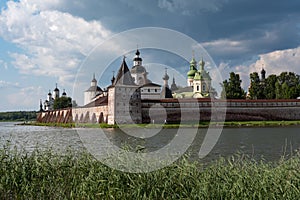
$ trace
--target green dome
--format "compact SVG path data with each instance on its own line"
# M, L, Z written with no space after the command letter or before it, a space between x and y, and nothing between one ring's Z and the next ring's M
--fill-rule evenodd
M194 77L194 80L201 80L202 79L202 75L198 72L197 71Z
M198 71L194 69L191 70L189 70L187 74L188 77L194 77L196 72Z

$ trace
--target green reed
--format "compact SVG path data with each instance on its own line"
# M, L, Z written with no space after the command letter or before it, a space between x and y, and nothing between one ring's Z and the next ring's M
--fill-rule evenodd
M50 150L44 151L36 150L30 153L20 152L5 145L0 151L0 199L247 199L300 199L300 156L296 155L288 159L282 159L276 162L270 163L262 161L258 162L242 156L234 156L228 159L222 158L214 162L204 166L199 162L192 162L185 158L169 166L159 170L148 173L127 173L111 169L95 159L91 155L86 152L79 152L69 151L63 154L54 152Z

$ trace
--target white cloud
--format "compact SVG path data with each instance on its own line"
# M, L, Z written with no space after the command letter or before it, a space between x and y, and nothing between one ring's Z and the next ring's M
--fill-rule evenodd
M13 93L8 94L5 98L10 105L8 105L8 107L12 106L15 110L16 109L18 108L23 110L25 109L29 109L36 108L37 111L39 107L39 100L42 95L44 95L45 91L41 87L29 86L31 87L22 88Z
M13 88L18 87L19 87L19 83L18 82L14 83L1 80L0 81L0 88L8 88L15 87Z
M226 2L226 0L201 0L203 1L195 0L191 0L187 1L181 0L159 0L157 5L161 8L166 9L171 12L178 12L178 11L183 15L192 15L196 13L198 13L202 11L206 11L215 12L220 10L222 6L222 4Z
M250 67L250 71L259 71L264 67L268 75L269 74L275 74L279 75L282 72L288 71L293 72L300 74L299 62L300 60L300 47L297 48L282 50L260 55L258 60L253 64Z
M0 60L0 67L2 67L7 70L8 69L8 65L7 62L6 62L2 60Z
M99 21L86 21L82 18L73 16L69 14L52 9L58 6L60 1L56 0L48 0L44 1L32 0L21 0L20 2L8 1L6 10L2 10L0 17L0 36L9 41L14 43L22 49L23 53L10 53L14 60L13 64L20 72L25 74L42 75L50 76L59 78L60 83L68 84L64 78L71 75L75 76L76 70L83 59L95 45L101 42L111 34Z
M250 80L249 77L250 73L256 72L260 73L263 67L266 71L266 76L273 74L278 75L283 72L295 72L296 74L300 74L299 62L300 60L300 47L292 49L280 50L264 54L259 55L259 58L255 62L248 65L239 65L232 67L227 63L221 63L218 68L224 77L224 79L228 79L230 72L234 72L240 75L242 82L242 87L247 90L250 84Z
M214 52L214 54L221 55L227 54L244 53L248 51L247 47L244 43L248 41L238 41L226 39L219 39L221 40L217 40L209 42L202 43L203 46L208 50L210 50Z

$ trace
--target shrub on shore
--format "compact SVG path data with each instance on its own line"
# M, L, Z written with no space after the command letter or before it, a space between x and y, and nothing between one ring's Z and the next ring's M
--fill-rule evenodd
M193 162L183 159L172 165L159 170L148 173L125 173L110 168L104 165L99 161L95 160L91 155L85 152L77 153L69 151L63 155L50 150L41 152L37 150L30 153L19 152L5 147L0 150L0 198L3 199L299 199L300 195L300 158L298 155L286 160L283 159L275 163L258 162L239 156L235 156L228 159L221 158L217 161L204 166L199 162Z

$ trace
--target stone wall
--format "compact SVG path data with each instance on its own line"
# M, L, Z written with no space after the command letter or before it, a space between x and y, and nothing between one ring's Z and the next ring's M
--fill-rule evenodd
M208 121L239 121L262 120L300 120L300 100L228 100L226 101L222 100L200 99L162 99L160 100L152 100L142 101L142 115L143 123L162 122L174 123L187 122Z
M227 121L239 121L262 120L300 120L300 100L231 100L225 101L221 100L201 99L162 99L158 100L144 100L137 102L131 102L125 105L126 107L126 118L131 117L130 115L134 114L134 121L145 123L169 123L192 122L205 121L222 121L226 118ZM67 123L67 122L86 123L108 123L109 113L109 106L107 104L99 106L73 108L43 112L38 114L37 121L42 122ZM141 120L137 120L136 112L138 115L141 111ZM121 101L119 101L116 107L121 107ZM114 109L115 115L121 112ZM123 116L115 116L115 120Z
M108 117L107 106L96 106L94 107L86 107L70 108L58 110L48 111L39 113L37 117L37 121L43 123L68 123L72 122L79 123L107 123Z

